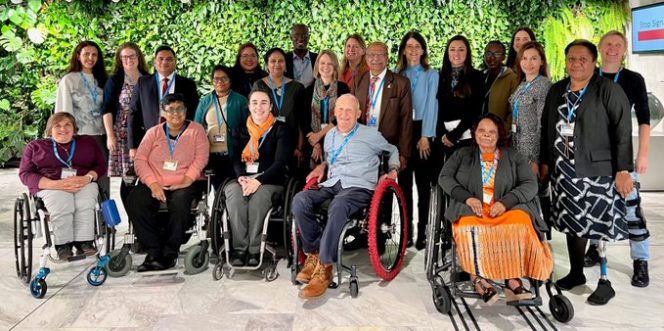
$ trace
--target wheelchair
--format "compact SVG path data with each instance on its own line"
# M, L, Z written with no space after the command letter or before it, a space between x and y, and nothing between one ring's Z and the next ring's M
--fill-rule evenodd
M451 223L443 218L444 212L448 202L441 187L437 184L431 187L431 198L429 206L429 215L426 234L427 244L425 254L425 267L427 278L432 290L432 300L437 310L443 314L450 314L453 298L457 296L467 298L480 298L470 283L469 275L458 268L457 262L456 247L453 237ZM566 323L573 319L574 313L573 305L562 293L560 289L552 280L552 276L544 282L547 293L550 299L548 306L553 317L559 322ZM543 302L540 289L543 282L539 280L528 279L534 294L532 299L508 302L508 305L518 307L529 307L542 306ZM539 233L539 238L544 238L545 233ZM498 288L502 285L492 282L495 287Z
M49 223L50 216L42 199L24 193L14 201L14 246L17 276L23 282L29 285L32 296L39 299L46 295L48 289L46 278L51 270L47 265L49 262L58 264L82 260L87 257L82 254L72 256L65 261L59 259L55 253L53 235ZM100 188L100 195L95 211L95 238L93 242L97 250L98 263L88 271L86 278L88 283L93 286L103 285L108 275L106 269L109 259L106 251L114 249L115 227L119 221L119 217L105 218L102 211L101 203L107 195ZM33 239L44 237L39 269L36 276L32 279L33 249Z
M349 274L349 288L351 297L356 298L359 293L359 282L357 272L357 267L354 263L349 266L344 264L342 256L347 235L351 231L368 237L368 250L372 266L376 274L385 281L389 281L395 278L401 270L406 252L408 233L408 222L405 198L402 190L396 181L387 179L379 182L375 190L369 206L348 219L343 228L337 245L336 282L331 283L329 288L338 288L341 283L344 271ZM297 225L293 222L291 226L292 246L291 266L291 281L293 285L297 285L296 276L302 268L306 257L301 248L301 239ZM332 200L328 200L321 205L316 216L319 223L323 226L326 222L328 209ZM380 165L379 178L387 172L389 154L383 153L380 158ZM305 185L304 191L317 184L319 178L313 178Z
M211 188L211 178L214 174L212 170L205 170L206 182L206 189L201 192L192 202L190 223L185 233L185 245L194 234L199 240L199 242L185 249L184 264L185 273L191 275L203 272L208 266L210 259L209 249L210 245L208 241L209 209L207 201ZM120 249L112 250L109 254L109 262L106 267L109 276L114 277L120 277L124 276L131 270L133 263L132 253L136 253L140 250L131 221L128 224L128 229L123 238L123 244ZM130 176L123 178L128 184L135 185L138 179L134 176ZM160 203L158 213L167 213L168 209L166 203ZM172 273L172 269L163 271L149 272L142 273L142 275L150 275L162 273Z
M211 214L212 220L211 226L212 248L219 258L212 272L213 280L220 280L225 276L231 278L236 270L254 271L259 270L267 283L276 280L279 274L276 268L280 257L286 257L290 262L292 254L290 240L290 229L293 222L290 210L293 197L304 185L295 176L287 178L284 192L273 197L272 206L268 211L263 221L263 229L261 240L259 264L255 266L233 266L229 263L232 238L229 222L229 215L227 210L225 193L223 188L234 180L227 180L219 187L222 187L215 197ZM274 236L270 229L269 224L275 224L280 223L282 227ZM283 253L278 249L280 239L283 243ZM266 252L270 256L266 258Z

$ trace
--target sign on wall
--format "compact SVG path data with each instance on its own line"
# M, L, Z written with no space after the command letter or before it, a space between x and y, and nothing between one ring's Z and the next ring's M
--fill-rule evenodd
M664 3L661 3L652 5L635 8L632 11L632 48L634 53L653 52L664 52Z

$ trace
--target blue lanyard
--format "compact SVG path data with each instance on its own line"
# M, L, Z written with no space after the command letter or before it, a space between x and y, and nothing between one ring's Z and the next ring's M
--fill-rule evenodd
M530 82L526 84L524 88L520 91L519 92L514 99L513 113L512 115L514 122L518 117L520 100L532 86L533 83L538 79L539 79L540 75L538 75Z
M260 149L264 142L266 138L270 131L271 131L272 127L270 127L261 138L260 142L259 143L259 149ZM252 155L254 155L256 154L256 150L255 152L253 145L250 140L249 145Z
M275 93L274 86L274 82L270 74L268 77L270 84L270 89L274 98L274 99L277 104L278 112L278 116L281 116L281 113L285 96L286 88L286 78L282 76L281 97L279 98L277 97L277 93Z
M614 83L617 83L621 72L623 68L621 67L615 75L614 80L613 78ZM599 70L599 75L602 76L603 76L603 71L601 67Z
M156 73L155 76L156 81L157 85L157 89L159 98L159 103L160 101L160 104L164 97L160 83L160 77L159 73ZM175 81L176 77L176 75L173 75L173 77L170 81L167 87L166 92L168 93L173 85Z
M359 127L359 124L356 124L356 125L352 131L346 136L341 144L338 149L332 151L331 155L330 156L330 164L333 165L336 163L338 157L350 140L355 134ZM336 136L336 130L333 131L332 144L333 149L334 147L334 143Z
M306 66L309 62L309 57L305 57L302 61L303 62L302 65L301 69L299 73L297 72L293 73L295 74L295 79L298 81L300 81L305 70L306 70ZM293 68L295 72L295 65L294 64ZM296 57L295 54L294 57Z
M220 131L223 123L224 122L226 122L225 115L224 117L223 111L228 107L224 108L221 108L220 101L215 91L214 94L216 100L215 105L216 114L217 120L218 128Z
M187 128L187 124L185 124L182 128L180 132L176 137L174 142L171 141L170 134L170 130L167 124L165 123L164 122L166 138L168 143L170 155L172 160L174 158L175 148L178 143L181 136L186 129Z
M328 123L329 105L329 96L327 96L322 100L323 104L323 123Z
M479 150L479 154L481 162L482 180L483 186L484 186L488 185L491 179L494 175L496 171L499 157L499 151L500 150L496 149L493 164L489 171L488 172L486 171L483 163L486 162L482 160L482 154Z
M374 109L375 111L377 101L379 95L382 95L382 88L384 84L386 77L385 75L381 81L380 85L377 87L375 96L373 91L369 87L369 97L371 101L371 107L372 113Z
M69 168L72 168L72 163L73 157L75 153L76 147L76 141L75 138L72 142L71 146L71 150L68 154L68 156L67 161L64 161L59 154L56 141L52 138L51 139L52 141L53 151L57 160L61 163Z
M420 78L420 74L423 72L423 68L419 64L415 70L416 71L414 79L411 82L411 89L413 96L418 83L418 82Z
M587 91L588 87L589 87L590 83L589 83L581 90L579 95L575 102L574 103L570 102L568 95L569 93L573 93L570 89L571 83L570 81L567 85L566 92L565 96L568 109L568 122L571 122L575 115L575 113L579 106L579 104L582 100L583 97Z
M98 94L99 94L97 88L93 88L83 72L79 72L84 84L87 89L92 100L95 105L97 104Z

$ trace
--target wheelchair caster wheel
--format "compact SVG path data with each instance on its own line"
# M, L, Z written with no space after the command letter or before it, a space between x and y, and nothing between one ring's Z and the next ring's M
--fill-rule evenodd
M279 275L278 271L276 269L276 265L272 267L271 267L265 271L265 281L270 282L271 282L277 279Z
M451 299L449 294L447 290L444 286L435 286L432 290L432 296L433 302L436 308L440 313L444 314L448 314L451 309Z
M209 263L210 256L208 251L202 251L202 247L199 245L195 245L190 248L185 256L185 272L191 275L200 273L204 271L207 267Z
M45 280L43 279L38 279L36 278L30 282L30 290L33 297L39 299L43 298L47 292L47 284Z
M224 274L223 262L222 264L220 260L220 263L218 263L214 266L212 274L214 280L217 281L223 278Z
M103 285L107 277L107 274L106 269L100 266L96 266L91 269L90 270L87 275L87 280L90 285L94 286L98 286Z
M570 301L563 295L557 294L550 298L549 305L550 312L557 321L564 323L571 321L574 315L574 310L572 305Z
M357 298L357 297L359 293L359 284L357 279L351 279L349 283L349 286L352 299L353 298Z
M132 266L132 256L127 252L124 258L122 258L121 250L114 250L109 253L109 262L106 267L108 275L112 277L122 277L126 275L130 270Z

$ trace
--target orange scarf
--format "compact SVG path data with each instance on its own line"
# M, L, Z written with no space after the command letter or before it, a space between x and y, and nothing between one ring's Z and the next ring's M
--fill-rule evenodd
M259 159L259 147L261 138L271 129L276 120L272 113L269 113L268 117L264 123L260 125L255 124L251 116L248 117L247 122L247 128L250 136L250 140L245 147L242 152L242 161L245 162L252 163ZM252 145L253 149L254 153L252 153Z
M482 156L481 165L483 167L485 172L489 173L494 163L496 157L500 158L500 151L498 151L496 156L495 152L483 153L480 155ZM495 192L495 181L497 170L497 164L496 167L488 183L485 187L483 184L483 193L493 196ZM495 196L489 204L483 202L484 212L487 216L491 206L495 201Z

